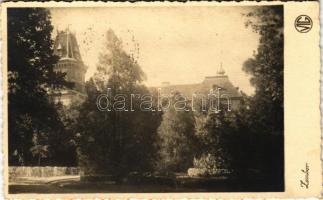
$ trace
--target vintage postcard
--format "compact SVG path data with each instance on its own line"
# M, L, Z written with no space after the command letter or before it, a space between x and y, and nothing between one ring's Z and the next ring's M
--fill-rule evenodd
M7 198L30 199L107 199L184 199L197 199L286 198L321 197L322 177L320 154L320 87L319 2L280 2L154 2L121 3L67 2L9 2L1 4L2 64L3 114L4 192Z

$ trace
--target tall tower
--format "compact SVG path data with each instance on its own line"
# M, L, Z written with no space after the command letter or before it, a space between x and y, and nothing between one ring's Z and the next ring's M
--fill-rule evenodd
M72 87L70 89L60 90L54 97L55 101L61 101L64 105L68 105L74 100L79 99L81 100L85 98L85 90L84 86L85 82L85 75L87 68L83 63L76 38L74 34L70 32L68 28L64 31L58 31L57 34L54 45L54 54L59 56L59 60L54 69L56 71L66 73L65 77L66 81L72 83Z

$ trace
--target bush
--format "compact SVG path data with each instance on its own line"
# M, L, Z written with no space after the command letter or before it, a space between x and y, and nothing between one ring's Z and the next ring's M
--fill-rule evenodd
M187 172L189 177L203 177L208 175L208 173L206 169L204 168L189 168Z
M209 154L204 154L198 158L194 158L193 164L194 163L195 168L191 168L188 170L189 176L215 176L228 175L232 173L232 170L230 169L223 168L224 164L225 161L220 156Z

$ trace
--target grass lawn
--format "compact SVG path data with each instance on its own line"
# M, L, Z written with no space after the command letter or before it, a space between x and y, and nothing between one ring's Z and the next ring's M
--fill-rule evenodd
M62 177L58 179L47 181L38 181L40 180L32 181L17 181L9 184L9 193L15 194L20 193L151 193L180 192L248 192L282 191L281 186L266 184L265 180L260 180L253 182L243 182L219 177L209 178L178 178L175 180L168 179L168 181L153 178L149 183L145 182L141 183L121 183L117 184L113 182L88 182L80 181L79 177Z

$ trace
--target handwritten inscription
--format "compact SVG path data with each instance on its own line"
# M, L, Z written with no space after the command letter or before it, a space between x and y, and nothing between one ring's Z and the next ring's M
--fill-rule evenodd
M303 189L304 188L308 189L309 187L309 166L307 162L304 169L301 169L302 174L303 172L304 178L300 180L300 185Z

